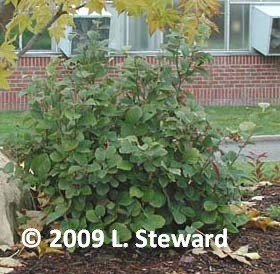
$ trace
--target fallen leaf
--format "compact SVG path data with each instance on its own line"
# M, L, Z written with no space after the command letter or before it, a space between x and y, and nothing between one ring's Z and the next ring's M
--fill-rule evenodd
M66 253L62 250L57 248L53 248L49 246L49 244L47 240L43 240L43 242L42 240L37 248L38 249L39 257L41 257L48 254L64 254Z
M216 255L221 258L224 258L228 256L228 254L223 252L222 248L217 247L215 243L213 242L215 241L211 241L210 244L210 245L212 249L212 253Z
M0 245L0 250L4 252L8 251L6 250L11 250L11 247L7 245Z
M257 217L251 218L247 224L246 225L247 228L258 228L264 231L265 232L269 227L272 228L279 228L280 226L280 222L276 221L269 217L259 216Z
M19 254L20 258L25 259L34 258L32 257L37 257L37 254L36 253L32 251L33 252L29 252L25 250L26 251L23 251L20 255Z
M194 255L198 255L207 253L207 251L206 251L202 248L194 248L193 247L192 252Z
M255 196L250 199L251 200L262 201L264 198L264 196Z
M280 222L276 221L272 220L274 221L272 221L268 223L268 227L276 228L280 228Z
M256 210L258 209L253 208L251 209L247 212L247 216L249 217L249 220L260 215L260 211Z
M252 259L259 259L260 257L258 253L254 252L250 253L248 252L249 248L249 246L247 245L240 247L238 250L234 251L233 252L229 246L223 247L217 247L213 240L210 244L212 249L212 251L211 252L221 258L225 258L225 257L229 256L233 259L246 264L251 265L251 264L246 258L246 257Z
M0 267L5 267L10 268L19 267L23 266L21 262L19 260L9 257L1 257L0 260Z
M243 255L252 260L256 260L261 258L261 256L256 252L253 252L249 253Z
M252 207L256 205L256 203L255 202L243 201L241 203L242 206Z
M12 268L0 267L0 274L4 274L13 272L14 269Z
M236 255L232 253L231 253L229 254L228 254L231 258L243 263L250 265L252 264L245 258L246 257L240 255Z
M258 183L257 186L260 187L269 186L274 185L270 182L268 181L262 181Z

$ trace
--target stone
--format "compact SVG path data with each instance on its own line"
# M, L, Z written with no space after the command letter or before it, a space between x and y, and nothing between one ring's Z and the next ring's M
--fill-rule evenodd
M22 198L22 194L19 187L19 182L13 179L9 179L10 175L1 170L10 160L0 151L0 245L7 245L12 246L15 242L16 221L15 223L16 212L19 208L21 204Z

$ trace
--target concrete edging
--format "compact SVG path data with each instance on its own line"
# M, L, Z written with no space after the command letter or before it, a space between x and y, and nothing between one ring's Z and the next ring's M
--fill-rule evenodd
M280 135L255 135L250 138L250 141L255 142L262 142L279 141L280 143ZM227 144L234 143L239 143L237 142L236 142L227 137L221 142L226 144L229 143Z

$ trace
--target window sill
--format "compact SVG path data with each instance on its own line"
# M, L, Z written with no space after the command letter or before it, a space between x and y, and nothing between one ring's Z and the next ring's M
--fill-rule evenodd
M47 57L58 56L62 54L60 52L50 51L52 50L48 51L32 50L34 51L29 51L22 56L23 57ZM20 51L16 51L17 54Z
M261 55L257 52L252 50L253 51L233 51L235 50L229 51L208 50L205 50L205 52L209 53L213 56L240 56L257 55ZM41 51L37 50L39 51L30 51L24 54L23 57L46 57L59 56L63 54L61 52L49 51ZM157 56L163 53L161 52L163 51L131 51L127 53L129 54L128 55L134 55L153 56ZM115 57L127 56L126 55L128 54L114 52L110 54L110 56Z

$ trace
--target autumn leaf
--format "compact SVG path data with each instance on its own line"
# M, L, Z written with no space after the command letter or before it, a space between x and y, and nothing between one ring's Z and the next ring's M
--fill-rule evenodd
M221 258L231 257L233 259L246 264L251 265L251 263L246 259L248 258L252 260L256 260L260 258L259 254L255 252L249 252L249 246L247 245L240 247L238 250L234 251L233 252L229 246L225 247L217 247L213 240L212 242L211 240L210 245L212 249L212 251L211 252Z
M66 253L62 250L57 248L54 248L49 246L49 242L46 240L42 240L37 248L39 256L40 257L45 256L43 255L54 254L64 254Z
M11 257L1 257L0 260L0 266L3 267L21 267L22 265L22 263L18 260Z
M7 70L4 65L0 63L0 88L5 89L9 89L9 83L7 79L11 74L11 71Z
M90 8L89 9L90 14L91 13L95 11L96 12L100 13L103 11L101 10L105 8L105 0L89 0L91 1L87 1L87 3L86 7Z
M269 217L258 216L258 217L251 218L247 224L246 225L247 228L258 228L264 231L264 232L269 228L280 228L280 222L278 222Z

